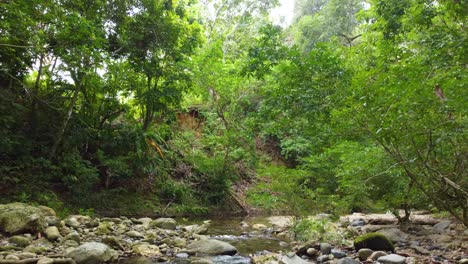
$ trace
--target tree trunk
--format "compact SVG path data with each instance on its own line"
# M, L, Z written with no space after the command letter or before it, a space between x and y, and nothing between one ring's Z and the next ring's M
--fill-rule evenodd
M49 158L52 159L54 158L57 150L62 140L69 121L73 112L73 109L75 105L78 98L79 93L81 89L81 82L78 82L76 86L72 99L68 108L67 111L66 115L59 129L55 138L55 140L51 150Z

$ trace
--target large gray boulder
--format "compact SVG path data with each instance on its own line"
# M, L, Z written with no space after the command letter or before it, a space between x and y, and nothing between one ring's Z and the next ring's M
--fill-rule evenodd
M195 241L188 245L187 247L187 251L191 253L194 253L210 255L234 255L237 253L237 249L233 246L225 242L213 239L207 239L205 240L201 240Z
M160 218L155 220L150 223L150 227L156 227L164 229L174 230L176 229L177 221L171 218Z
M113 260L115 256L114 252L111 248L104 244L95 242L90 242L82 245L74 249L66 255L71 258L78 264L98 264L107 262Z
M0 231L10 234L32 233L41 232L47 227L47 223L45 218L40 209L23 203L12 203L0 205Z

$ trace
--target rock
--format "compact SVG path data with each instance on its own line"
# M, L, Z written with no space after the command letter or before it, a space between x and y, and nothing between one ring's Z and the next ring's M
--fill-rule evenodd
M67 248L72 247L78 247L79 245L79 243L77 241L73 240L66 240L61 243L63 247Z
M393 251L394 249L393 243L384 235L379 233L369 233L357 237L354 241L354 246L356 250L358 250L362 248L368 248L372 250L378 250Z
M100 235L104 235L109 234L112 232L113 228L112 224L109 222L100 222L97 228L96 233Z
M61 237L60 233L57 227L55 226L48 226L44 232L46 237L51 241L55 241L59 238Z
M82 245L74 249L66 255L71 258L78 264L98 264L109 261L115 258L115 254L113 250L106 245L101 243L94 242L90 242Z
M365 225L366 223L364 219L360 218L356 219L355 219L351 221L349 225L355 227L360 227Z
M7 255L5 258L5 260L19 261L21 259L15 255L9 254L11 255Z
M179 258L185 259L189 258L189 255L187 253L179 253L174 257Z
M45 217L42 213L40 209L21 203L12 203L0 205L0 231L10 234L19 234L29 232L34 233L41 232L47 227L47 223Z
M85 223L85 226L89 228L93 228L98 227L100 223L98 219L93 219L90 221Z
M175 247L182 248L186 247L187 243L188 242L184 239L179 237L174 237L172 238L167 238L163 240L162 241L162 242L172 246Z
M409 264L416 264L416 258L412 257L407 257L406 260L406 262L404 263Z
M361 248L357 253L357 255L359 259L359 260L364 261L366 260L370 257L373 252L373 250L366 248Z
M382 256L377 259L379 263L386 264L401 264L405 263L406 259L407 258L396 254L388 254L390 255Z
M57 217L53 216L46 216L45 218L48 226L57 226L59 223L59 219Z
M45 257L45 258L38 259L40 260L36 263L39 264L52 264L56 263L54 261L54 259Z
M241 227L243 228L247 228L250 226L245 222L243 220L240 224Z
M56 217L57 215L55 211L53 211L55 210L49 207L45 206L40 205L42 206L38 206L38 208L41 212L44 217Z
M188 245L186 250L190 253L196 253L212 255L234 255L237 253L237 249L233 246L225 242L213 239L208 239L204 240L201 240L195 241Z
M80 227L80 224L77 219L72 216L68 217L68 218L64 220L65 225L67 225L69 227L76 229Z
M146 218L141 218L136 220L141 223L145 229L148 229L150 226L150 224L153 220L151 218L145 217Z
M332 246L328 243L321 243L320 246L320 252L325 255L327 255L331 253Z
M269 228L265 225L263 224L262 224L255 224L251 227L256 230L261 230Z
M35 258L37 255L33 253L29 252L22 252L16 255L21 259L24 259Z
M129 231L126 233L126 237L127 236L131 238L135 238L137 239L139 238L143 238L144 236L143 234L137 231L131 230L133 231Z
M347 257L343 258L337 261L337 264L360 264L361 262L354 259L350 257Z
M393 242L396 243L408 242L409 235L397 228L390 228L388 229L383 229L378 231L378 233L380 233L384 235Z
M373 252L369 258L373 260L377 260L379 258L383 256L386 256L387 254L386 252L380 251L376 251L374 252Z
M451 223L451 221L449 220L443 220L433 226L433 231L437 233L442 233L446 231L449 227Z
M31 244L31 239L23 236L13 236L8 239L8 242L22 248L26 247Z
M449 243L453 241L453 237L449 235L445 234L432 234L428 237L433 241L438 244L442 244Z
M121 251L125 250L125 248L121 242L114 236L106 236L102 239L102 243L103 243L109 246L114 249L123 250Z
M329 255L322 255L317 258L317 262L322 263L322 262L326 262L326 261L330 260L330 259Z
M412 249L414 249L416 253L424 255L430 255L431 253L430 251L422 247L418 246L411 246Z
M174 230L176 229L177 221L171 218L160 218L151 222L150 227L156 227L164 229Z
M194 234L201 234L205 233L208 229L209 224L204 224L200 225L194 224L196 225L191 225L183 227L183 229L189 233Z
M342 251L336 249L332 249L331 252L331 253L334 257L335 258L339 259L342 258L346 257L346 253Z
M310 256L314 256L318 255L319 251L317 249L313 248L308 248L306 252L307 255Z
M459 261L459 264L468 264L468 259L466 258L462 259Z
M42 246L30 245L25 248L24 248L23 252L30 252L36 254L41 254L49 250L50 248L46 246L40 245Z
M143 256L150 257L152 257L161 255L160 249L158 246L147 244L149 243L139 243L141 244L134 245L132 248L133 253Z
M281 261L282 264L305 264L309 263L305 260L301 258L294 253L292 255L288 254L289 255L282 256Z
M80 243L80 236L78 232L74 231L72 232L64 237L63 236L62 242L69 240L72 240L78 242L76 243Z

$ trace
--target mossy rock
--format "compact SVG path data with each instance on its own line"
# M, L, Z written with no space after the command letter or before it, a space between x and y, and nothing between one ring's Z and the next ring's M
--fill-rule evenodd
M354 246L357 252L360 249L365 248L372 249L370 250L375 250L394 251L394 246L392 242L385 235L378 233L369 233L361 235L355 238L354 242Z

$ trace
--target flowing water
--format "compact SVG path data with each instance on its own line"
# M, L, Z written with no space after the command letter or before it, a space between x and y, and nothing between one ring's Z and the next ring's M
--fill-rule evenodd
M245 264L250 263L249 255L264 251L277 252L282 251L284 252L290 249L287 243L275 237L272 233L272 229L261 230L261 231L243 227L239 223L246 222L250 227L254 224L270 224L266 217L253 217L251 218L233 218L211 219L211 224L206 235L214 239L224 241L236 247L239 252L236 256L224 256L204 257L210 259L213 263L220 264ZM156 260L152 260L149 258L138 257L125 260L119 263L126 264L145 264L162 263ZM174 258L168 263L185 264L190 263L190 259L184 259ZM192 221L180 220L179 223L183 225L199 224L203 221Z

